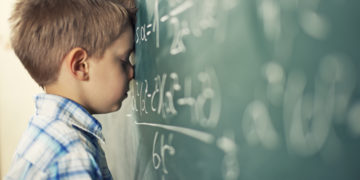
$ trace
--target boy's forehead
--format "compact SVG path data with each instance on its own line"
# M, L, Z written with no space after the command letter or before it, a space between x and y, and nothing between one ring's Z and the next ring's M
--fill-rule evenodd
M131 28L127 28L127 30L126 30L115 40L110 48L111 49L115 51L115 53L120 54L128 54L132 51L134 50L135 46L134 40L133 33Z

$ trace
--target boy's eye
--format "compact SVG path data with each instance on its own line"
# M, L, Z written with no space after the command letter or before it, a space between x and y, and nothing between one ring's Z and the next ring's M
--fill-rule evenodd
M121 61L121 65L124 70L127 71L128 71L129 67L132 66L130 62L127 60L119 60Z
M127 69L135 64L135 60L134 59L135 55L134 52L131 52L127 57L126 59L121 58L121 56L119 56L116 58L118 62L119 60L121 64L121 65L124 70L129 70Z
M130 63L128 61L124 60L119 60L121 61L121 65L124 67L125 67Z

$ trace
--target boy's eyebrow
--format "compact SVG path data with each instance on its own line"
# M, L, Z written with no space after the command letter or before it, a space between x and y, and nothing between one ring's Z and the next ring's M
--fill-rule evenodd
M128 54L132 51L134 50L135 46L134 45L130 47L125 50L122 48L118 48L116 49L116 53L127 54Z
M126 54L128 55L132 52L134 51L135 47L134 46L130 48L126 51L127 53Z
M133 46L129 48L126 52L126 56L130 56L130 53L134 51L135 49L135 45L133 45Z
M115 56L118 56L118 58L128 58L130 56L131 52L135 51L134 50L134 46L130 48L125 51L125 53L119 54Z

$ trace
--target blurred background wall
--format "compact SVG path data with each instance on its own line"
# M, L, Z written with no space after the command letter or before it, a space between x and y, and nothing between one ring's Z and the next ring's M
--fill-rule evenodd
M10 30L8 20L13 6L16 0L2 0L0 3L0 180L5 175L9 168L14 151L21 136L27 125L27 123L34 111L33 98L35 94L43 92L31 78L13 52L10 47L9 40Z

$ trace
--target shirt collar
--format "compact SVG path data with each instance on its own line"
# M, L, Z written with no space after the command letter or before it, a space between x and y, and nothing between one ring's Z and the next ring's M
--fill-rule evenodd
M69 99L60 96L49 94L42 93L35 96L36 114L51 117L51 119L61 120L65 121L78 128L91 134L99 139L104 143L105 143L104 137L101 131L102 127L99 121L95 118L86 110L82 106L75 102Z

